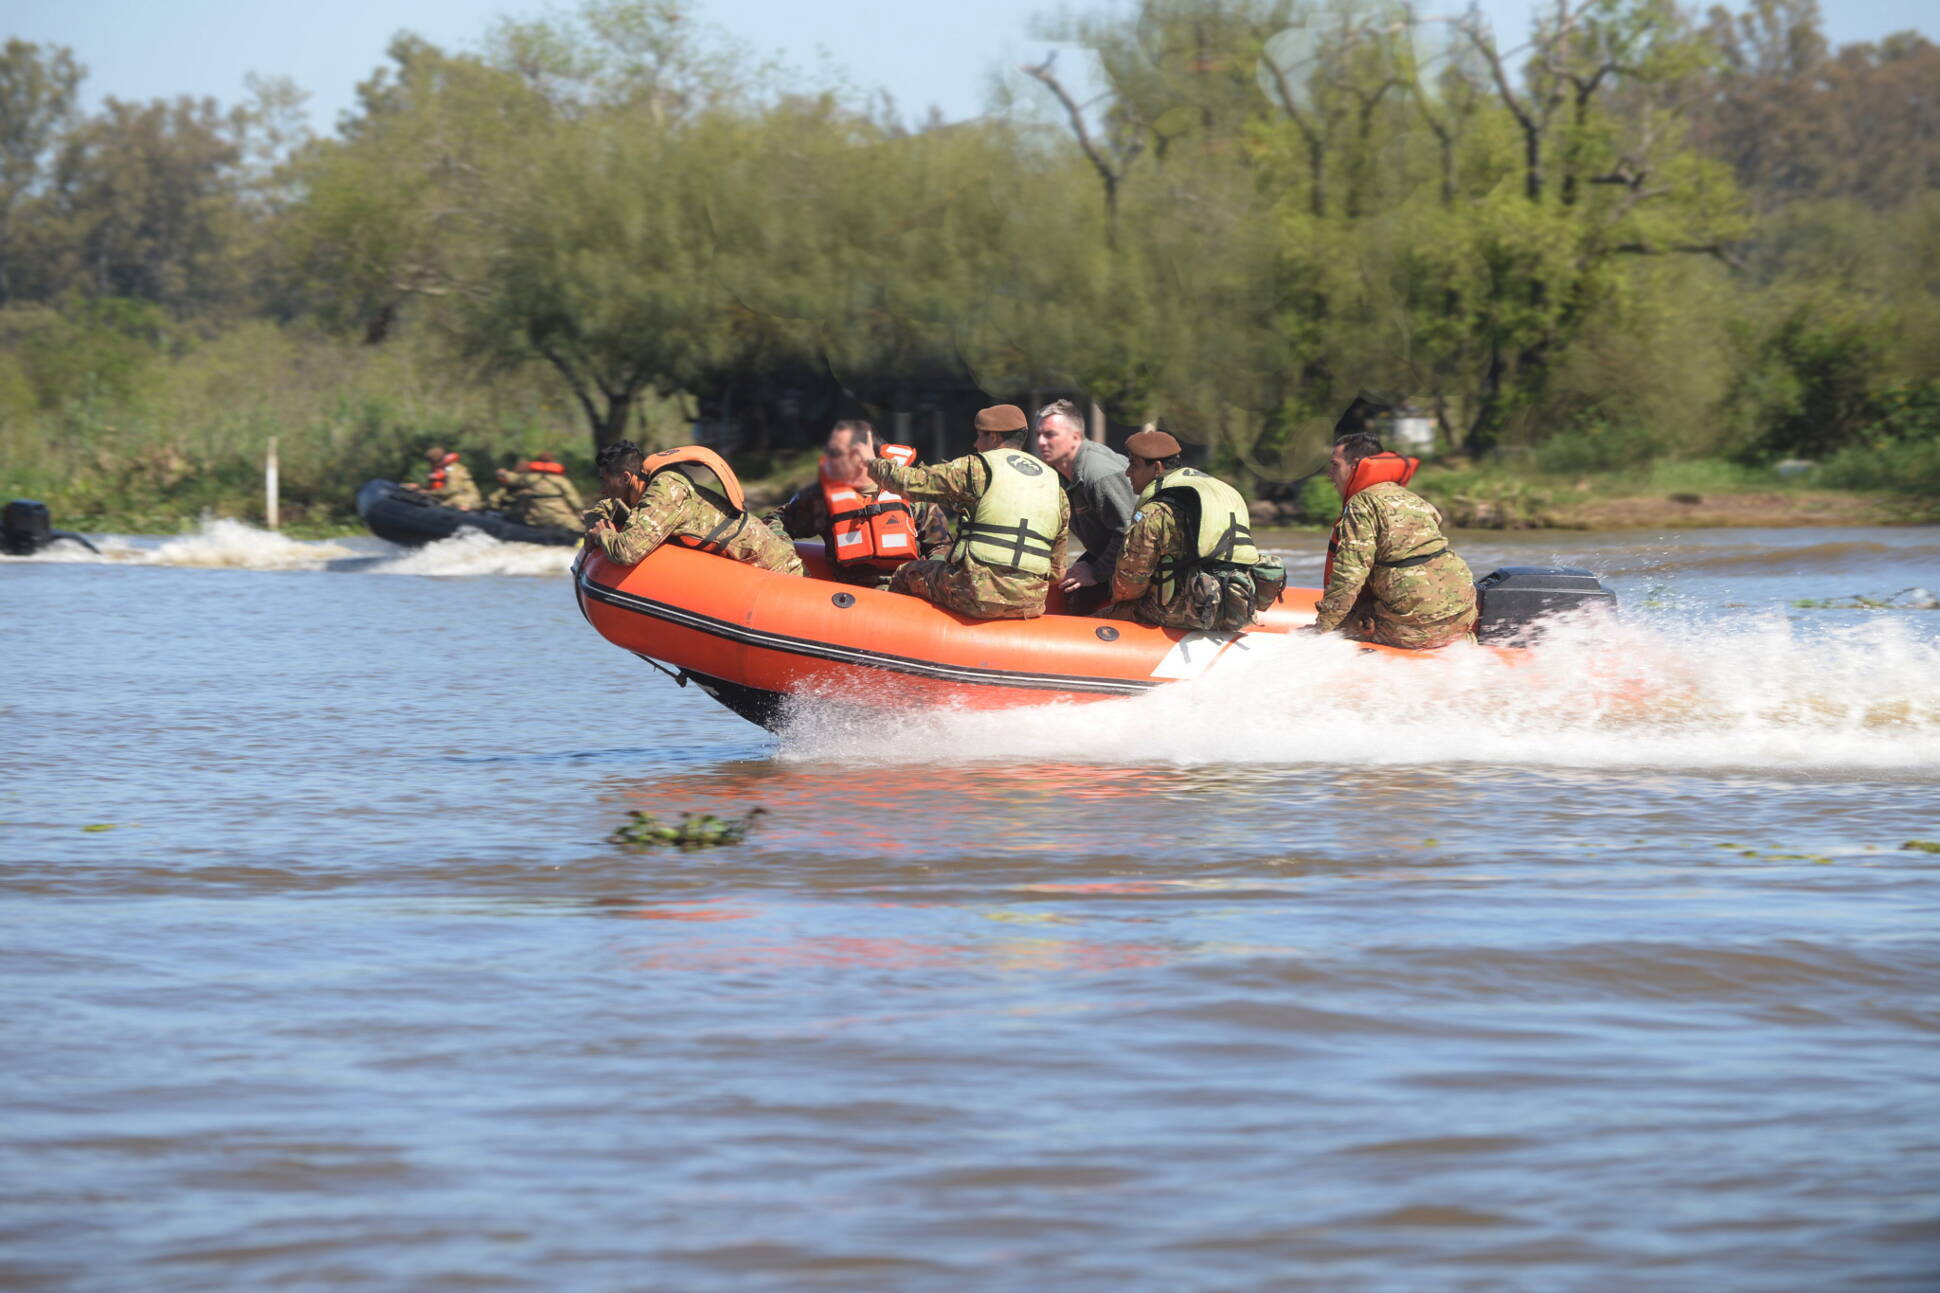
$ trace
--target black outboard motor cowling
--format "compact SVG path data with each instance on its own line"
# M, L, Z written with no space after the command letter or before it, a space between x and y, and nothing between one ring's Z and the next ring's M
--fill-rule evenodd
M1527 641L1549 616L1593 608L1613 614L1617 605L1614 593L1603 587L1592 572L1575 568L1517 567L1499 568L1477 582L1479 613L1475 631L1479 643L1510 644Z
M54 537L49 511L45 504L35 500L17 499L7 503L0 511L0 548L12 555L20 556L31 555L52 541Z

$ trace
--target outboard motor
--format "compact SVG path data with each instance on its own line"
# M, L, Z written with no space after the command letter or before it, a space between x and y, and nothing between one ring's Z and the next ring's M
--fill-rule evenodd
M35 500L17 499L7 503L0 511L0 548L11 555L20 556L31 555L52 541L54 537L49 511L45 504Z
M1592 572L1575 568L1517 567L1499 568L1476 582L1479 612L1475 633L1479 643L1525 644L1547 617L1592 608L1614 614L1617 602L1614 593L1603 587Z

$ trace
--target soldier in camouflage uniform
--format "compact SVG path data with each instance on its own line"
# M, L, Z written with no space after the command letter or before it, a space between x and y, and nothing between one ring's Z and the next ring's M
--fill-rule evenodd
M1070 508L1056 473L1024 449L1029 424L1018 406L1001 404L978 412L973 453L930 467L901 465L879 457L869 463L870 478L897 493L959 510L955 542L948 559L906 562L895 571L888 590L922 598L957 613L980 619L1034 618L1043 614L1049 587L1063 577ZM1018 507L1005 506L1001 523L993 510L999 497L1017 501Z
M541 455L519 468L500 468L496 473L501 487L494 495L490 506L504 512L511 520L527 526L572 529L581 528L586 505L570 479L550 456Z
M868 476L867 467L877 456L877 435L871 423L860 419L836 422L825 443L821 466L833 479L847 484L866 496L872 496L881 488ZM784 504L763 516L764 523L785 539L829 539L830 515L820 479L815 484L797 491ZM912 502L911 522L916 531L919 555L926 558L943 558L951 545L949 517L943 508L932 502ZM840 582L886 588L894 572L862 566L846 568L833 567L833 577Z
M604 496L585 514L586 542L619 564L634 565L668 539L690 538L707 544L720 555L761 568L796 575L803 574L803 565L793 546L744 511L737 513L724 496L699 484L678 468L666 468L642 477L643 453L633 442L622 440L602 448L596 461Z
M1138 501L1111 576L1109 598L1096 617L1133 620L1147 625L1193 629L1238 628L1253 621L1254 569L1260 558L1244 523L1245 501L1228 486L1192 469L1180 469L1181 444L1168 433L1150 426L1126 440L1128 488ZM1217 503L1223 512L1214 515L1215 527L1233 526L1222 560L1243 597L1230 623L1219 622L1224 590L1207 571L1220 567L1200 561L1201 507Z
M1338 631L1350 639L1413 649L1432 649L1471 637L1477 614L1477 599L1470 567L1448 547L1437 508L1397 483L1384 482L1351 491L1351 481L1361 460L1383 451L1373 435L1355 434L1336 444L1327 470L1345 501L1330 544L1331 568L1312 632Z
M456 453L449 453L441 446L433 446L425 452L429 470L424 484L411 483L404 487L410 490L426 492L438 505L459 510L477 510L483 507L484 499L467 468L463 465Z

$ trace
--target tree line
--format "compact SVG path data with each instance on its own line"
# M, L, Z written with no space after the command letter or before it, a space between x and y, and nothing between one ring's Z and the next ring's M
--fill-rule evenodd
M1045 57L1002 76L990 113L968 122L914 122L757 60L675 0L588 0L569 15L501 22L471 51L400 35L333 131L310 134L290 84L255 80L241 106L184 98L79 111L83 68L72 51L10 40L0 58L0 331L10 343L0 400L6 417L50 419L79 400L139 402L145 375L244 325L371 350L416 347L465 381L551 383L592 448L635 431L647 409L679 403L760 445L809 434L838 408L884 416L1057 391L1097 400L1118 424L1162 418L1253 485L1299 476L1356 394L1429 410L1450 447L1473 456L1524 452L1559 470L1594 470L1663 455L1777 459L1940 439L1940 47L1914 33L1832 49L1812 0L1764 0L1698 17L1665 0L1553 0L1525 33L1498 34L1476 10L1451 19L1352 0L1142 0L1128 11L1045 20Z

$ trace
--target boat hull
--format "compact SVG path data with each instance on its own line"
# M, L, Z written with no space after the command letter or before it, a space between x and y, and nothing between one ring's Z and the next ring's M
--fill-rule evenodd
M461 510L440 506L423 494L406 490L392 482L380 479L367 482L356 494L356 510L375 536L403 546L421 546L447 538L469 528L501 541L568 547L580 541L580 531L560 528L525 526L494 512Z
M782 575L667 544L633 567L617 565L596 551L583 553L573 572L581 612L605 639L701 687L731 710L764 726L775 727L789 698L811 697L874 707L953 707L989 709L1137 695L1164 684L1198 676L1263 633L1282 633L1312 621L1317 591L1292 589L1247 633L1192 632L1052 613L1031 620L975 620L910 597L829 580L818 544L802 544L808 579Z

